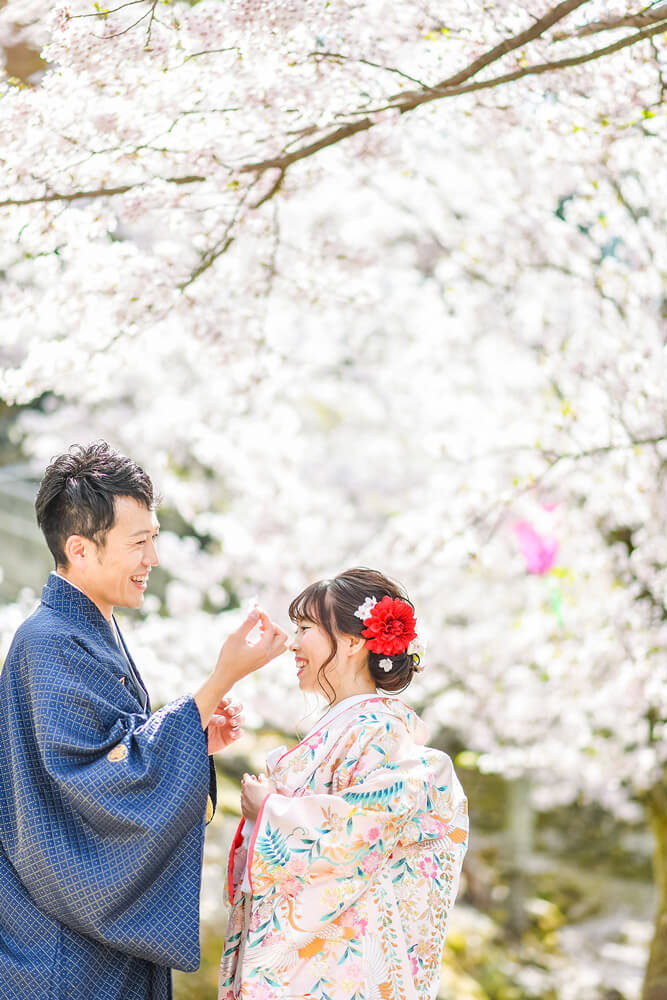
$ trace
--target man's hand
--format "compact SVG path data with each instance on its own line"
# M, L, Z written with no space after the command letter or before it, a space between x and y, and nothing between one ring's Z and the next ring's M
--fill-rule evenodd
M279 626L275 625L265 612L255 606L241 625L225 641L219 653L216 671L238 680L255 671L283 652L287 647L287 635ZM259 627L259 637L254 641L249 641L249 635Z
M244 774L242 779L241 802L241 810L245 819L253 821L257 819L262 803L267 796L277 790L274 782L264 775L257 776Z
M287 649L287 634L273 623L266 613L255 607L242 623L225 641L220 651L214 671L193 696L199 712L202 728L206 729L221 701L237 681L261 667ZM253 641L248 638L257 629L259 633L257 640Z
M218 703L208 724L208 752L210 756L228 746L240 737L242 731L241 726L243 720L242 707L239 703L233 702L230 697L225 697Z

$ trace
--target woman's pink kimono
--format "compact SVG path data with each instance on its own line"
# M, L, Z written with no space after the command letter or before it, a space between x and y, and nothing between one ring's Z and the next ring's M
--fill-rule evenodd
M239 830L230 856L229 885L232 908L221 964L219 1000L432 1000L436 997L448 914L456 896L462 861L467 845L467 810L465 797L448 755L423 745L424 725L415 713L394 697L371 696L328 718L325 725L280 758L269 774L283 794L268 795L261 809L246 856ZM252 894L239 892L247 859Z

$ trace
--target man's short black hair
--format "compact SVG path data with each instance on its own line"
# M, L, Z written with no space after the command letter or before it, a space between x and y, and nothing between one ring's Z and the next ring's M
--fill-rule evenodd
M131 497L151 511L156 508L158 501L150 478L136 463L113 449L104 441L97 441L88 445L72 445L67 452L52 459L42 479L35 503L37 520L57 566L67 566L64 544L70 535L80 535L104 546L108 531L112 528L115 520L115 497L122 496Z

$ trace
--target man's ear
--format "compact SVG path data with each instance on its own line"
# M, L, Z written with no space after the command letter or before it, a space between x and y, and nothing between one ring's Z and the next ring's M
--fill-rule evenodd
M85 564L87 554L91 546L90 540L80 535L70 535L67 539L64 545L64 550L67 560L67 565L77 568L82 568Z

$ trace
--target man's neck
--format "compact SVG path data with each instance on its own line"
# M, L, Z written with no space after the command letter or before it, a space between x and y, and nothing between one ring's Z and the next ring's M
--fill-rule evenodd
M58 567L54 572L54 574L66 581L70 585L82 593L95 605L106 620L110 623L112 618L113 611L113 607L108 607L102 608L96 599L84 589L84 587L70 578L62 567Z

